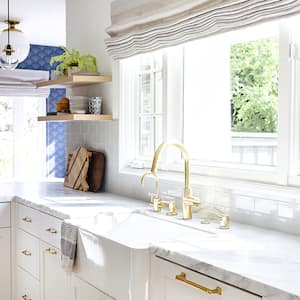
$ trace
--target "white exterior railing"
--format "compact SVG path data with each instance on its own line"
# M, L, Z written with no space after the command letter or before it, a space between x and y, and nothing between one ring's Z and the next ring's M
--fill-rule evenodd
M272 166L277 165L277 133L259 133L237 132L232 132L232 148L233 162L247 164Z

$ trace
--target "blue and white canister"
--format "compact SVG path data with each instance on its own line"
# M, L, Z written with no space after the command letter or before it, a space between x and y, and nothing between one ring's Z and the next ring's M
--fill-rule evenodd
M103 101L102 97L101 97L95 96L97 97L91 97L87 100L89 100L89 113L92 114L101 114L102 110L102 101Z

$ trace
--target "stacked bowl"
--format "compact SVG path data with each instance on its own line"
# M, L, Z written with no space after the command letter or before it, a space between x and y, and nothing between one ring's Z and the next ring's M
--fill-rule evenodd
M70 99L70 112L74 114L84 114L88 113L88 97L82 96L71 96Z

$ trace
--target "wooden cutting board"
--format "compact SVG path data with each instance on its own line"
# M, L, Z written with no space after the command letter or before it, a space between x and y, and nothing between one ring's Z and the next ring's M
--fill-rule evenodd
M64 180L64 185L71 188L84 191L88 191L89 190L89 186L87 182L87 176L89 165L89 159L92 153L83 147L78 147L72 154L69 158L67 166L66 174Z
M90 161L87 179L89 187L89 190L93 192L98 192L103 186L105 170L105 157L104 153L100 152L92 151L92 155L90 159Z

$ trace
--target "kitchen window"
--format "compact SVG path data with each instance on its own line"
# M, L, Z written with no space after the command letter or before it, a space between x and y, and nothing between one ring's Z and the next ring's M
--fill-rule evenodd
M0 112L1 116L0 125L0 180L10 180L14 179L23 180L35 180L44 177L45 153L45 149L46 145L45 140L45 125L37 123L37 116L45 114L45 98L42 97L0 96Z
M295 82L299 78L298 53L298 37L295 29L299 26L300 16L278 22L275 21L201 39L179 46L123 60L121 64L122 98L126 103L121 112L131 115L131 125L122 130L130 143L127 159L130 167L148 167L159 143L168 139L175 139L183 142L191 155L193 172L201 174L286 184L288 180L298 182L300 150L297 136L299 120L298 88ZM161 166L171 170L177 170L180 156L171 148L169 153L164 158Z

